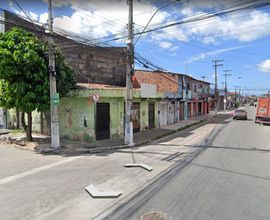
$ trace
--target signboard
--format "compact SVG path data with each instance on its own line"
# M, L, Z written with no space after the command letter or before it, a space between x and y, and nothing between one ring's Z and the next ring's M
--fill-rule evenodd
M97 93L94 93L92 96L92 98L94 102L98 102L98 101L100 97L101 96Z
M157 96L157 86L154 84L141 83L141 97L144 98L156 98Z
M59 93L54 93L52 97L52 105L56 106L60 104L60 100Z

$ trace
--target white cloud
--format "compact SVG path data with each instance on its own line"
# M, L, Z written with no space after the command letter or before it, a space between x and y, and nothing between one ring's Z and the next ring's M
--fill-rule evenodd
M258 65L260 71L263 72L270 72L270 59L264 61Z
M204 37L202 40L203 43L206 44L215 44L216 42L215 38L211 36L206 36L208 37Z
M29 16L33 21L37 21L38 19L38 14L35 13L31 11L29 12Z
M237 47L233 47L221 49L216 50L208 52L198 54L198 55L193 56L188 59L185 63L191 63L199 60L204 59L211 56L215 56L219 54L224 53L228 51L236 50L237 49L245 47L243 46L239 46Z
M31 11L27 12L26 12L29 17L30 17L32 21L38 21L38 14L35 13ZM20 10L17 10L13 8L12 9L16 14L20 15L20 16L25 18L28 19L28 18L24 12Z
M41 14L40 14L39 18L39 22L43 24L47 22L48 18L48 13L46 12Z
M177 46L173 46L169 49L171 50L169 51L176 52L180 47L176 45Z
M86 0L78 1L69 0L65 1L61 0L54 1L54 6L58 7L65 6L69 6L73 10L73 14L69 16L54 17L54 25L59 28L82 35L86 36L89 38L98 38L117 33L118 37L122 36L128 22L128 6L126 0L108 1L102 1L104 0L96 1L90 1ZM134 22L139 29L142 30L144 26L145 26L155 10L157 10L157 7L147 1L141 2L134 1ZM151 22L151 25L155 25L164 22L169 15L170 14L164 11L160 11L153 19ZM45 13L40 16L40 22L45 20Z
M171 48L172 47L172 43L165 41L161 41L163 42L159 42L161 43L159 44L161 48L166 49Z
M142 35L141 41L146 40L150 40L164 49L171 50L178 41L182 42L197 41L206 44L216 44L223 40L235 39L241 42L247 42L259 39L270 34L270 14L259 10L250 10L224 15L221 17L216 16L202 21L189 23L184 25L179 25ZM87 38L98 38L114 34L118 37L122 37L128 20L128 6L126 0L98 0L53 0L54 7L70 7L73 11L70 16L59 16L54 18L54 25L59 28L64 29L70 32L74 32L79 35L87 36ZM149 26L149 29L166 23L169 21L178 20L184 17L192 17L204 14L206 16L212 15L205 13L205 9L221 9L225 5L229 5L236 0L230 0L226 1L222 0L203 0L185 0L181 6L177 5L171 10L162 10L157 13ZM158 7L153 4L154 1L134 1L134 21L136 30L142 30L150 18ZM41 23L45 23L47 19L47 12L38 16ZM29 14L33 20L37 20L37 15L30 11ZM17 12L23 16L22 12Z

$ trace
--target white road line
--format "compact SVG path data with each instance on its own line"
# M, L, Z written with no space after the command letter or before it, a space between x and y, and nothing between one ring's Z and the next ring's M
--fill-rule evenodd
M0 185L11 182L15 180L21 179L21 178L32 175L33 174L38 173L42 171L47 170L54 167L70 162L81 158L84 156L78 156L76 157L72 157L59 161L43 166L27 171L14 175L1 179L0 180Z

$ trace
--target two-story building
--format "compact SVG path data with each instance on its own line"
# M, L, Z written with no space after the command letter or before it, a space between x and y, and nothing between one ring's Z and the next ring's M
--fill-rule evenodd
M139 88L138 85L145 83L156 85L158 91L163 93L163 98L158 105L159 126L162 126L178 122L187 118L195 116L209 113L209 109L208 100L210 88L210 83L199 80L187 75L176 73L158 71L136 70L135 73L135 78L134 87Z
M209 106L208 102L210 87L210 83L204 81L198 80L190 76L185 75L181 74L183 75L179 75L179 88L181 88L182 92L182 101L180 105L180 112L184 113L179 115L181 119L186 119L194 116L201 115L209 113Z
M139 88L143 89L145 84L155 86L157 91L162 94L162 100L158 104L157 108L158 116L158 125L159 127L170 124L175 123L179 121L179 102L180 98L178 92L178 74L169 74L165 72L158 71L136 70L134 76L134 83L133 81L134 88Z

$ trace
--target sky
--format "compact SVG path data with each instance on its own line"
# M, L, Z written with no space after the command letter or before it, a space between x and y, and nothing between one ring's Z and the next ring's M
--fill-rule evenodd
M228 85L229 90L234 91L235 85L244 89L244 93L253 94L260 94L270 90L270 5L268 6L239 10L242 7L257 3L265 2L270 4L267 0L252 1L248 0L184 0L180 1L156 0L134 0L134 33L141 32L153 14L158 10L146 30L152 29L179 22L180 24L158 30L142 35L138 42L135 34L135 52L150 62L160 67L166 71L187 74L199 79L204 76L206 81L214 83L214 73L213 60L219 59L223 65L218 67L218 84L221 89L225 80L224 71L229 70ZM128 9L127 0L52 0L55 31L68 34L73 37L83 39L94 44L118 46L126 46L126 40L121 37L127 35ZM15 0L34 21L45 25L47 20L48 0ZM6 9L24 17L26 16L13 0L0 0L0 8ZM223 14L218 12L235 9L233 12ZM137 62L135 68L143 68ZM121 38L116 41L109 41L115 38ZM192 20L192 22L184 23Z

